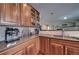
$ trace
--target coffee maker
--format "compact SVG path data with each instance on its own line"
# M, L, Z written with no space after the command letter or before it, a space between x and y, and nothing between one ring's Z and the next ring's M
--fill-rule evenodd
M20 39L19 34L19 30L20 29L16 28L7 27L5 31L5 42L11 42L17 40L19 40Z

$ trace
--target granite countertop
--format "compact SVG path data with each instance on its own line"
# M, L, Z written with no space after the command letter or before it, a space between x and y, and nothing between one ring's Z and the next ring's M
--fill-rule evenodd
M74 37L70 37L66 36L62 37L61 35L57 35L45 34L40 34L39 36L49 37L49 38L53 39L53 38L66 40L78 41L79 41L79 38Z
M34 36L26 37L28 36L24 37L21 37L20 40L14 41L9 43L3 42L5 41L0 42L0 52L1 52L13 47L25 42L26 42L36 37L38 37L38 35L32 35Z

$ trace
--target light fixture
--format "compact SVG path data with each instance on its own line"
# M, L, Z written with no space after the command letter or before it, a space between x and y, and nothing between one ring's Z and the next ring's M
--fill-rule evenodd
M66 15L64 18L65 19L67 19Z
M50 14L53 15L55 13L51 12Z

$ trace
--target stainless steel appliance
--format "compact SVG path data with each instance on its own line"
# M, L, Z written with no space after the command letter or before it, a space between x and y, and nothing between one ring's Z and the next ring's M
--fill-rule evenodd
M17 40L21 39L20 38L19 33L19 29L17 28L11 28L7 27L5 31L5 41L7 42L11 42Z

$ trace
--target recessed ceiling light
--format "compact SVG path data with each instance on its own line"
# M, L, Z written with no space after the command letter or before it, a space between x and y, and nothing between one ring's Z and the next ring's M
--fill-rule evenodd
M67 19L66 15L64 18L65 19Z
M51 12L50 14L53 15L55 13Z

